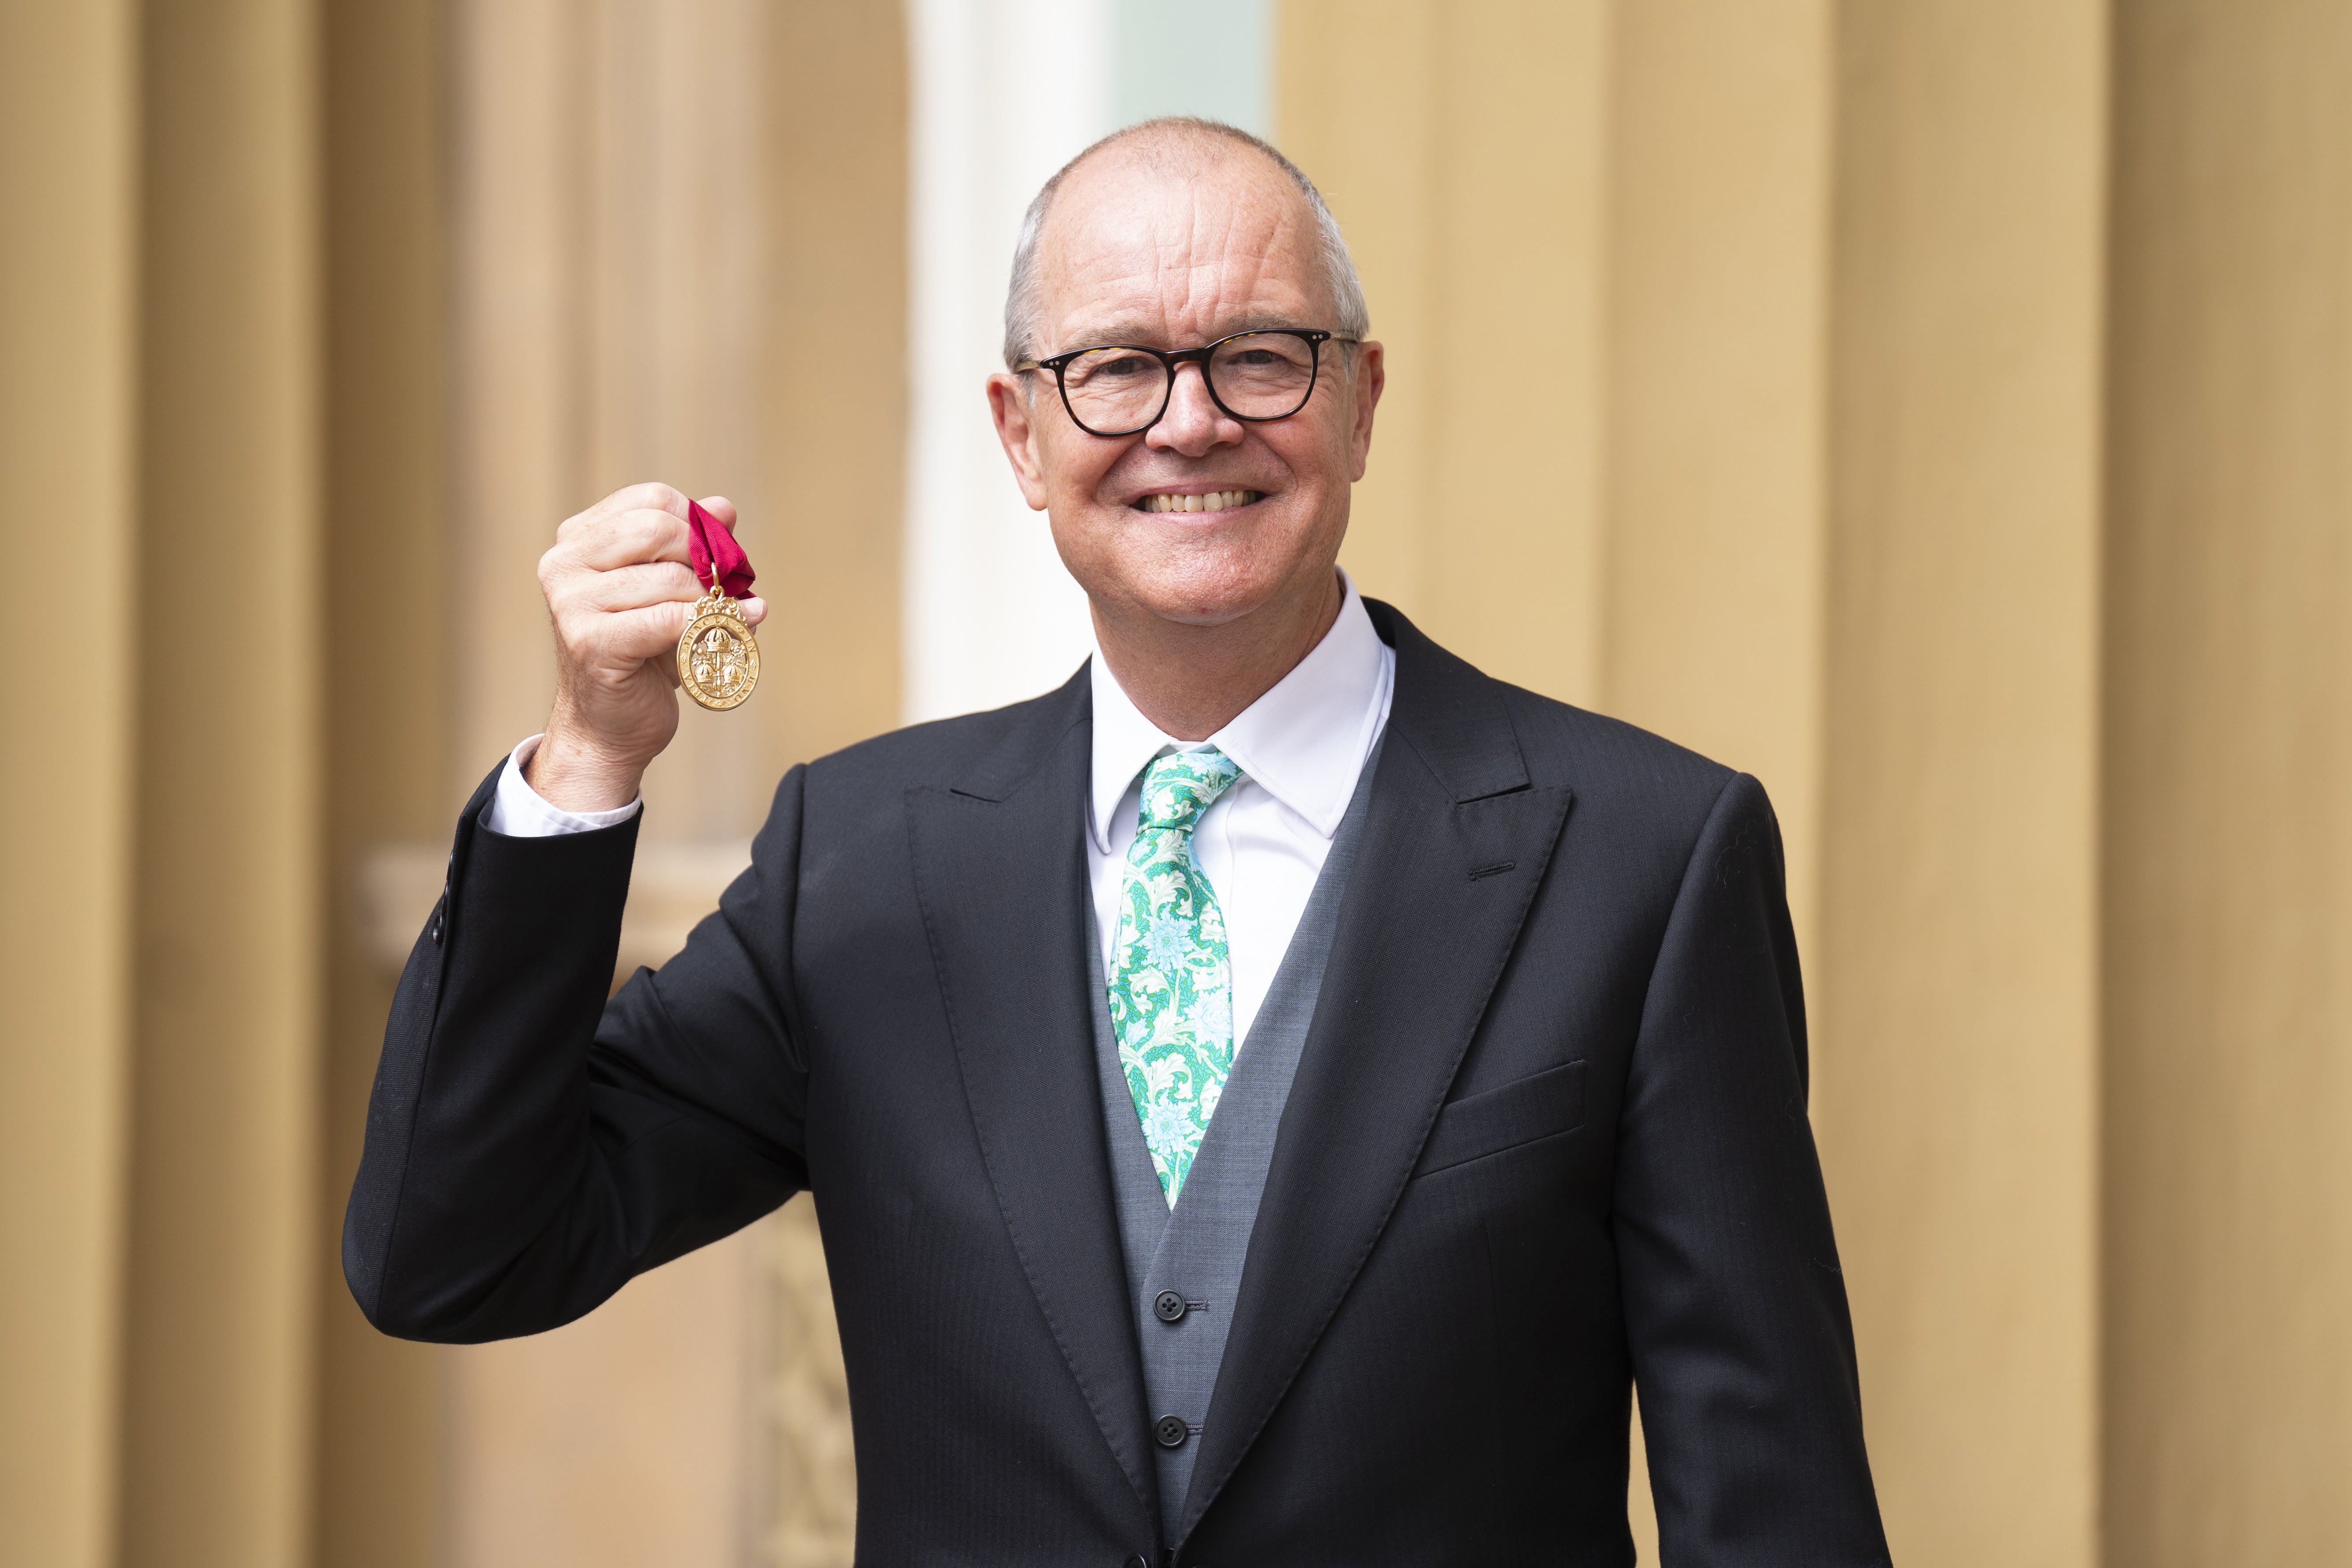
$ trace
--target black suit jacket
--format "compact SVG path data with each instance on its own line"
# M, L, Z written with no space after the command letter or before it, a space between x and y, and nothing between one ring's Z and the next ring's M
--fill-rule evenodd
M1164 1525L1181 1564L1625 1564L1629 1387L1638 1378L1666 1560L1682 1567L1878 1564L1886 1559L1863 1443L1848 1311L1806 1112L1805 1027L1776 825L1758 784L1643 732L1486 679L1374 604L1397 660L1393 709L1319 1004L1284 1116L1186 1508ZM606 998L636 830L513 839L482 826L495 773L460 820L446 893L398 988L344 1234L346 1275L371 1321L402 1336L466 1342L539 1331L583 1315L636 1274L738 1228L806 1187L817 1194L855 1415L860 1563L1116 1567L1163 1534L1096 1081L1084 944L1090 693L1084 673L1044 699L878 737L787 774L745 872L677 957Z

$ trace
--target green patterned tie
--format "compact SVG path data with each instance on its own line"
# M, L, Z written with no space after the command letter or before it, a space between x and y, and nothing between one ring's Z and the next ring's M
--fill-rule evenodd
M1234 1053L1228 942L1222 910L1192 851L1192 834L1203 812L1242 775L1239 767L1213 747L1163 757L1150 764L1143 782L1139 831L1129 854L1108 991L1108 1010L1126 1078L1166 1200L1172 1209L1220 1099Z

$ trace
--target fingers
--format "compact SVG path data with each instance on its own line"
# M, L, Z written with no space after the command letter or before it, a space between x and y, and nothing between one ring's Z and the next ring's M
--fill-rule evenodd
M622 566L658 561L688 562L690 558L687 521L662 509L639 508L608 514L584 514L565 523L551 555L591 570L604 571Z
M635 513L667 515L682 527L688 514L686 496L672 487L658 482L630 485L614 491L563 522L557 531L557 542L562 544L608 532L614 521Z
M583 616L567 629L566 640L578 665L616 672L626 671L642 663L672 658L690 615L690 605L671 600L639 607Z
M572 520L575 521L637 510L667 511L683 521L688 516L688 500L684 494L671 486L657 482L645 482L625 486L610 493Z
M646 483L623 487L564 522L558 530L557 549L570 551L579 563L598 570L650 560L688 560L688 503L683 493L666 484ZM739 521L738 509L728 497L713 495L700 504L731 532Z
M601 616L698 604L705 590L692 579L691 574L671 564L624 569L596 575L579 596L556 608L560 626L575 615ZM768 607L764 599L756 596L737 603L736 612L748 627L758 627L767 618ZM687 616L677 619L673 635L683 629Z
M627 681L639 665L668 658L706 585L691 571L688 503L682 493L665 484L625 486L563 523L540 565L541 581L556 627L561 664L601 682ZM733 526L738 510L728 498L714 495L702 504L724 525ZM760 625L767 616L765 599L755 596L740 602L739 611L748 626Z
M667 602L694 603L705 591L688 566L673 561L627 564L586 574L565 596L567 604L558 606L559 612L572 605L602 612L624 611Z

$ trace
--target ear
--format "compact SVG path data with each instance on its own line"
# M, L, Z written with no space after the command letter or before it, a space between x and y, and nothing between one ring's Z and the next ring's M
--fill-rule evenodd
M1037 444L1038 432L1032 416L1030 400L1034 388L1029 379L1008 372L992 373L987 383L987 394L993 425L1027 504L1034 510L1045 510L1048 505Z
M1366 341L1355 346L1349 379L1353 400L1349 458L1350 481L1361 480L1366 470L1375 411L1385 384L1384 347L1378 341Z

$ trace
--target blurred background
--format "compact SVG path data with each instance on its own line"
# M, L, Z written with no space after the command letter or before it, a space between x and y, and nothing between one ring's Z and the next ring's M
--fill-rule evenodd
M546 710L551 666L532 564L563 516L632 479L733 496L771 603L765 687L737 713L693 712L654 776L623 963L660 963L733 872L782 768L899 722L1031 695L1083 656L1081 605L994 450L982 400L1019 211L1051 169L1103 131L1157 112L1207 112L1274 136L1324 187L1357 252L1392 376L1345 560L1365 587L1495 674L1636 721L1761 776L1781 812L1814 1026L1813 1105L1854 1311L1871 1447L1895 1552L1906 1568L2352 1565L2352 6L2342 0L0 0L0 535L13 587L0 641L0 1562L47 1568L802 1568L847 1563L855 1503L845 1391L809 1202L637 1282L583 1323L528 1342L445 1351L376 1337L341 1286L335 1240L392 982L436 888L456 806Z

